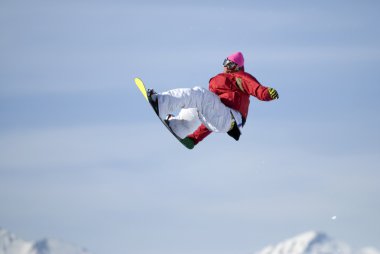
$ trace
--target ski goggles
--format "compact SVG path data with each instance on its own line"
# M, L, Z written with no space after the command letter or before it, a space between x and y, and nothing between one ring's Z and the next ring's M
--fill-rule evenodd
M228 68L229 69L233 69L238 66L237 65L236 63L232 61L227 58L223 61L223 66Z

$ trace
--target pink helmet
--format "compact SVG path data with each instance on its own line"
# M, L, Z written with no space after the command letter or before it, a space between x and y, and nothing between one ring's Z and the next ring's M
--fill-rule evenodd
M235 63L240 67L243 67L244 65L244 58L242 53L241 52L237 52L227 57L227 59Z

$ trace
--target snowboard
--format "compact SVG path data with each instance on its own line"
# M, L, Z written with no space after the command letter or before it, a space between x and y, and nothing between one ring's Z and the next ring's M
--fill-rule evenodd
M190 149L192 148L187 147L181 138L175 134L173 130L170 127L167 120L161 119L162 118L158 115L150 101L147 94L147 90L143 82L140 78L135 78L134 80L137 86L144 97L158 117L163 124L176 139L187 148Z

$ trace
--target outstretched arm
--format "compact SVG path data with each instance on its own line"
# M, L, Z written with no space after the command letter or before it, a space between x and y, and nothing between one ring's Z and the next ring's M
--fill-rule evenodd
M271 100L270 94L269 93L268 88L260 84L257 80L257 79L252 76L248 77L236 78L236 82L238 86L243 92L247 93L252 96L256 97L258 99L263 101L267 101Z
M238 86L242 91L251 95L263 101L268 101L279 98L277 91L275 89L261 85L258 80L254 77L248 74L246 74L248 75L241 78L237 78L236 81Z

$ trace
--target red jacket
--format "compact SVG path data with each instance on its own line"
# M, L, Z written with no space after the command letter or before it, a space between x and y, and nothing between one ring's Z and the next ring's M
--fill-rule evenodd
M250 101L250 95L251 95L263 101L267 101L272 100L269 94L268 88L260 84L255 77L243 71L240 71L232 73L221 73L214 77L210 79L209 84L209 90L213 92L218 95L223 103L227 106L240 112L243 118L243 124L247 118ZM207 129L207 127L202 124L194 133L188 136L188 137L193 139L196 145L198 143L211 133L211 131Z

